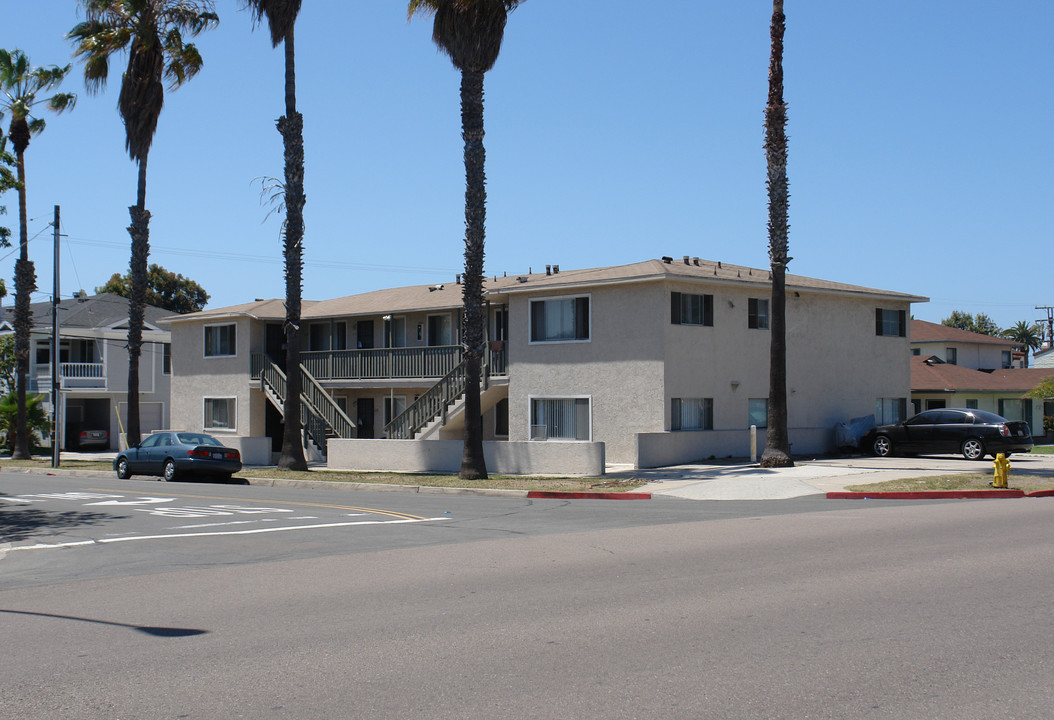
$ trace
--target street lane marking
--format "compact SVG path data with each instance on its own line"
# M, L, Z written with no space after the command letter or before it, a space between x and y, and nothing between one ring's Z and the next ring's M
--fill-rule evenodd
M307 507L315 507L362 512L366 513L383 515L399 519L414 520L420 520L427 519L420 516L400 512L353 506L348 506L333 504L293 501L282 501L283 505ZM256 502L246 498L232 498L228 496L208 496L202 495L169 493L172 497L185 498L220 500L225 501ZM108 489L89 489L98 492L115 492ZM112 495L108 497L125 497L125 495Z
M373 520L293 526L260 528L224 531L212 531L192 533L179 533L106 538L50 544L40 543L34 545L12 546L4 549L9 551L59 549L135 541L186 538L211 537L230 535L251 535L256 534L372 525L389 525L408 524L449 520L449 517L421 518L413 519Z

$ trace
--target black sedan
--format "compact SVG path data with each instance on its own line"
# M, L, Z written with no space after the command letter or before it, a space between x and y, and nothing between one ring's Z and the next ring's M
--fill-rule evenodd
M894 454L927 454L960 453L968 460L978 460L989 454L994 457L999 453L1030 452L1034 446L1029 425L1024 422L1008 420L994 413L972 409L938 409L921 412L901 423L877 427L865 436L861 446L882 457Z
M225 447L213 437L202 433L174 431L154 432L137 445L118 454L114 461L114 468L119 478L126 479L135 474L160 476L168 482L184 474L208 475L228 479L242 468L240 454L237 449Z

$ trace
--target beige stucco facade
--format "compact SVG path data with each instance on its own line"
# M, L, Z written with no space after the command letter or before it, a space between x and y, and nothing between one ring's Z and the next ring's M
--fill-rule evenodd
M750 401L767 402L770 337L766 322L749 328L748 309L769 301L768 272L699 262L672 263L666 260L609 268L496 278L487 282L489 348L496 351L482 401L484 437L489 441L516 443L517 466L529 465L530 448L557 444L602 443L605 462L643 466L749 454ZM789 429L794 453L829 451L836 423L875 412L876 401L892 399L907 403L910 385L908 335L885 336L876 332L876 310L907 316L915 296L790 277L787 297ZM358 374L356 369L330 375L330 368L424 357L431 352L459 353L457 326L460 285L402 288L305 305L301 347L320 383L355 424L359 438L383 438L388 405L397 413L424 396L437 381L436 376ZM282 321L279 301L263 301L173 319L173 419L189 429L204 430L244 446L275 434L274 402L251 375L255 354L274 353L273 336ZM673 429L673 406L686 400L709 403L713 422L706 428ZM206 327L233 324L237 349L226 357L206 357L203 351ZM464 425L459 401L453 401L446 420L420 432L421 442L461 439ZM674 322L670 312L677 294L708 297L707 322ZM229 428L205 427L203 406L210 398L232 398L237 409ZM390 446L360 444L340 444L342 459L391 456ZM566 326L552 336L534 326L552 310ZM546 422L571 422L571 434ZM554 421L545 412L568 415ZM440 340L434 332L450 332Z

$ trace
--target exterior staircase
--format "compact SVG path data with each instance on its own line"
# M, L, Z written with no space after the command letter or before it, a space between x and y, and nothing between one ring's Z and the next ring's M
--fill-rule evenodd
M466 382L465 362L463 361L423 394L402 413L394 418L385 428L386 437L393 439L426 439L438 433L440 429L463 414L465 401L464 394ZM491 392L488 354L484 354L481 369L481 411L485 411L495 404L505 393Z
M301 364L301 411L300 423L306 435L322 454L326 454L327 440L332 437L353 438L355 433L355 426L330 395L305 367ZM254 375L259 375L262 391L275 408L284 416L284 404L287 381L285 373L275 364L267 358L254 356L259 367L254 369Z

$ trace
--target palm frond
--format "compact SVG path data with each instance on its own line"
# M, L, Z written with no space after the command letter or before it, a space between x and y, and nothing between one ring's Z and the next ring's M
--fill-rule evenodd
M245 5L252 14L254 25L266 19L273 47L277 47L283 41L294 26L302 4L302 0L245 0Z

